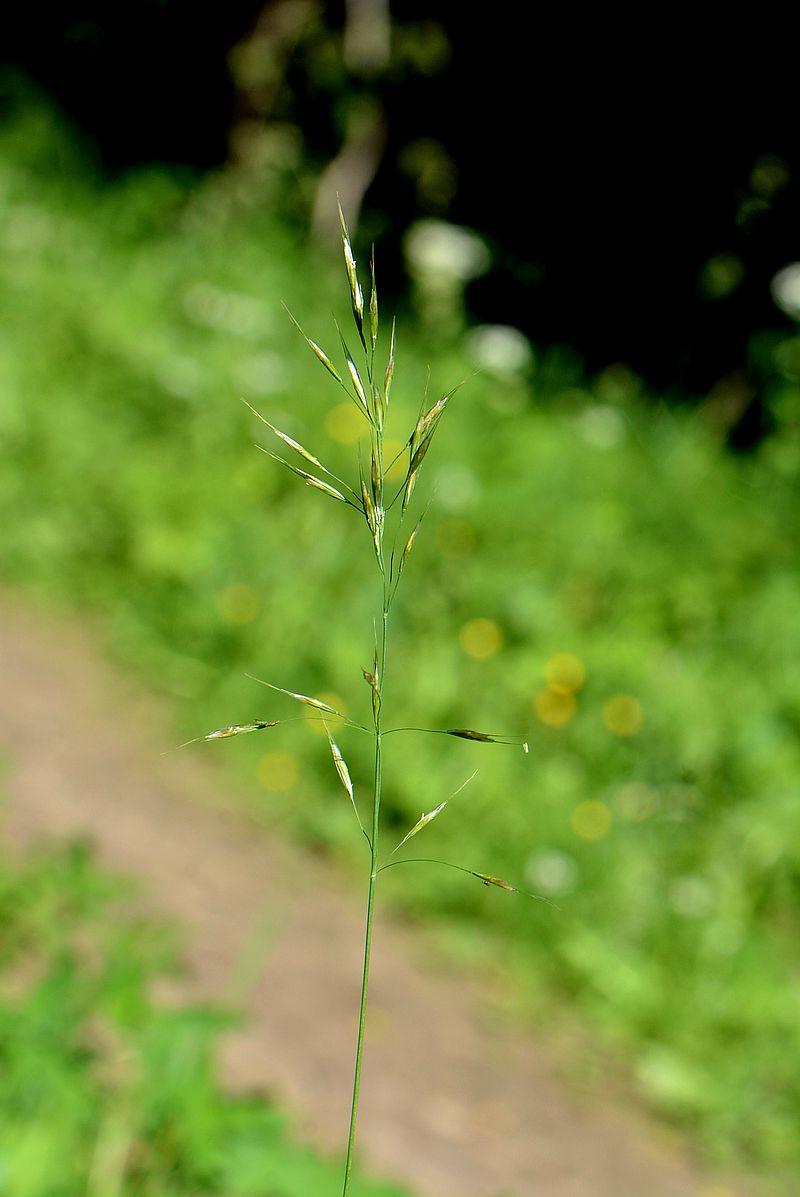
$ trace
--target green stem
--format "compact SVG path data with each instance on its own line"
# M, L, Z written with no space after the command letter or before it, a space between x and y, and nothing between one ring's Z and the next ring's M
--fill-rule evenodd
M379 820L382 784L382 750L381 705L379 702L375 715L375 746L370 879L368 891L361 990L352 1098L342 1197L348 1197L353 1160L360 1087L367 1005L377 875L378 871ZM383 621L380 649L380 689L382 694L384 684L387 641L389 595L384 575Z

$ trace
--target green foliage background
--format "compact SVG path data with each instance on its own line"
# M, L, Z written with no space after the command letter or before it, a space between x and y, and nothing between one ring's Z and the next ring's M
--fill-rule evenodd
M0 1192L18 1197L188 1197L201 1193L265 1197L321 1197L337 1190L339 1164L320 1160L294 1143L280 1115L262 1100L223 1094L216 1079L213 1047L232 1019L222 1012L200 1007L162 1007L149 997L153 981L174 969L174 946L166 930L133 916L130 887L100 874L81 845L32 859L24 865L0 864ZM357 1181L360 1197L402 1197L398 1187Z
M510 1000L541 1020L581 1020L627 1060L640 1091L657 1109L692 1127L706 1151L800 1171L800 991L797 984L800 859L800 636L796 522L800 405L800 338L753 342L768 368L776 431L749 458L731 455L708 417L659 405L623 367L587 382L564 353L546 352L532 375L479 374L452 402L425 468L434 496L397 600L386 705L397 725L469 726L526 735L531 754L421 735L389 744L385 811L398 836L478 767L479 777L424 835L428 853L501 876L552 898L558 907L487 891L455 872L417 865L385 875L390 900L439 927L451 949L503 967ZM370 697L359 668L370 664L376 587L366 526L251 448L264 431L237 400L241 397L351 478L355 450L329 435L340 394L286 320L283 301L334 357L331 309L348 314L342 272L297 245L275 214L250 205L231 174L194 187L165 173L143 173L102 189L45 109L33 107L0 134L0 276L1 560L2 580L96 620L120 658L175 701L177 740L232 723L294 715L297 709L247 679L248 672L303 693L335 694L354 718L366 717ZM266 815L355 866L363 847L319 734L302 721L206 750L224 754ZM407 437L431 372L431 395L473 371L461 336L425 337L410 322L399 327L392 436ZM560 652L579 658L587 680L569 695L547 691L547 665ZM336 735L363 795L369 780L369 742L342 728ZM633 735L612 731L606 703L622 693L643 716ZM485 658L469 649L473 620L487 620L492 648ZM561 724L540 717L549 700L568 714Z

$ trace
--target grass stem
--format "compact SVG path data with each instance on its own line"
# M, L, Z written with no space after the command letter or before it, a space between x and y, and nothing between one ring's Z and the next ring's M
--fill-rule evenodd
M365 927L363 965L351 1108L342 1195L348 1197L353 1161L361 1076L368 995L377 875L379 871L379 829L382 783L382 748L381 701L374 705L375 742L371 848L371 861ZM379 669L380 689L383 690L387 651L388 619L390 598L384 573L382 624L379 655Z

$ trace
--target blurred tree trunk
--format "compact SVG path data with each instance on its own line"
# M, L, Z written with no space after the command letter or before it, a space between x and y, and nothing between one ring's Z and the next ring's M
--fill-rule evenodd
M348 99L345 139L339 151L322 173L318 183L311 219L311 236L320 243L328 243L338 235L337 196L352 228L356 228L364 197L378 170L386 142L385 114L370 82L378 79L388 66L391 52L391 23L389 0L345 0L344 60L355 84Z

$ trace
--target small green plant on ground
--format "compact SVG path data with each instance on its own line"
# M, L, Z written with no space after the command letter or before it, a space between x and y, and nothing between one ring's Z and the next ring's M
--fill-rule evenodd
M516 892L516 887L496 876L449 862L394 856L415 836L434 820L474 777L474 773L432 810L425 812L385 858L381 853L381 810L384 738L398 734L435 734L482 744L518 745L527 753L529 745L518 737L466 728L386 727L384 705L386 689L390 612L404 571L424 519L425 510L408 533L405 520L426 455L454 391L446 393L430 405L424 400L412 432L391 462L386 460L385 430L395 367L395 327L392 323L386 368L379 376L376 365L379 319L374 254L372 259L369 304L365 302L345 218L339 208L343 249L354 322L364 361L361 371L337 325L346 368L341 374L327 353L295 323L314 355L347 396L363 420L367 434L366 460L358 460L358 484L352 486L322 463L316 455L251 408L278 441L304 463L305 469L267 447L264 452L322 495L359 515L366 523L379 576L380 598L373 626L372 666L361 670L371 696L372 727L352 720L326 701L264 681L264 686L311 709L324 725L335 770L353 808L356 820L370 852L362 977L351 1110L342 1193L346 1197L350 1190L363 1054L377 879L382 871L405 864L420 863L447 864L481 881L485 885ZM371 813L366 826L362 819L350 771L330 728L330 720L341 720L344 726L372 736L374 743ZM275 728L282 720L259 720L245 724L229 726L209 733L204 739L215 740ZM387 474L400 461L402 478L393 490Z
M149 994L154 981L175 969L175 943L170 929L132 914L130 884L100 872L84 845L73 845L13 863L0 855L0 1192L19 1197L222 1197L327 1197L336 1183L337 1166L295 1143L280 1112L259 1097L225 1094L217 1080L214 1061L216 1044L233 1020L231 1014L208 1007L156 1003ZM353 1189L363 1197L404 1197L400 1187L357 1179Z

